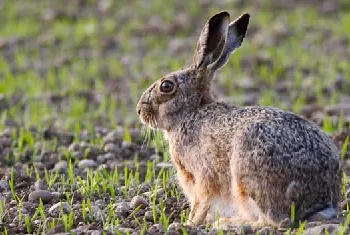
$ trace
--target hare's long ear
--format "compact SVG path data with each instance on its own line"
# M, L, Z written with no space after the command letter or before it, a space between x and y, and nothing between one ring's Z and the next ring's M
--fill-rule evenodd
M218 61L223 51L225 46L228 33L228 30L230 19L229 13L225 12L220 12L213 16L205 25L201 32L197 45L196 51L194 56L193 65L197 68L206 68L211 65Z
M217 61L212 67L211 69L213 70L217 70L223 67L227 62L229 58L229 57L235 50L237 48L241 45L245 36L249 22L250 15L247 13L245 13L229 24L228 33L225 46L223 51L220 57Z

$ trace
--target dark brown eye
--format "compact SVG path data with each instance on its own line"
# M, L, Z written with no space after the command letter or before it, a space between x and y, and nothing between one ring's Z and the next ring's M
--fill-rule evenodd
M169 93L169 92L173 91L174 87L174 86L173 82L169 81L163 81L160 86L160 91L165 93Z

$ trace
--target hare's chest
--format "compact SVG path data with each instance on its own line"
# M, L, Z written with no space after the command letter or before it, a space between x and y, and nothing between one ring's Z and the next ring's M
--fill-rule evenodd
M195 193L194 190L195 181L195 177L188 162L186 160L183 155L174 148L171 147L171 144L170 146L170 150L171 160L176 169L177 174L177 178L180 186L182 187L185 194L191 203Z
M189 184L194 184L195 178L194 180L194 176L191 170L191 168L188 164L188 163L178 151L173 151L175 150L171 149L170 150L171 159L178 173L178 175L184 183Z

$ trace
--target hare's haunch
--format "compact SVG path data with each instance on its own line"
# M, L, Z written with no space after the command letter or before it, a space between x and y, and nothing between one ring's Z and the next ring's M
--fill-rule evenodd
M216 101L211 92L211 83L217 71L224 66L235 49L240 46L245 36L249 21L249 14L244 14L231 23L228 12L222 12L215 15L205 24L198 41L192 65L186 69L168 74L149 87L140 98L137 108L141 121L152 128L163 130L168 139L172 162L177 170L178 180L191 206L188 224L196 225L214 222L218 227L237 226L248 223L259 226L267 224L277 225L289 217L293 205L296 220L329 219L336 216L340 194L341 176L339 151L330 138L315 124L294 114L270 107L236 107ZM215 222L216 215L219 215L221 219Z

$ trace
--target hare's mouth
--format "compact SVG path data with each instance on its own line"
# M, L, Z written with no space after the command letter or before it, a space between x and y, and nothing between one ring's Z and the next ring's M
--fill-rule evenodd
M155 115L151 107L147 106L143 106L145 107L141 107L137 110L141 121L143 124L148 126L154 129L158 128L157 127L157 123Z

